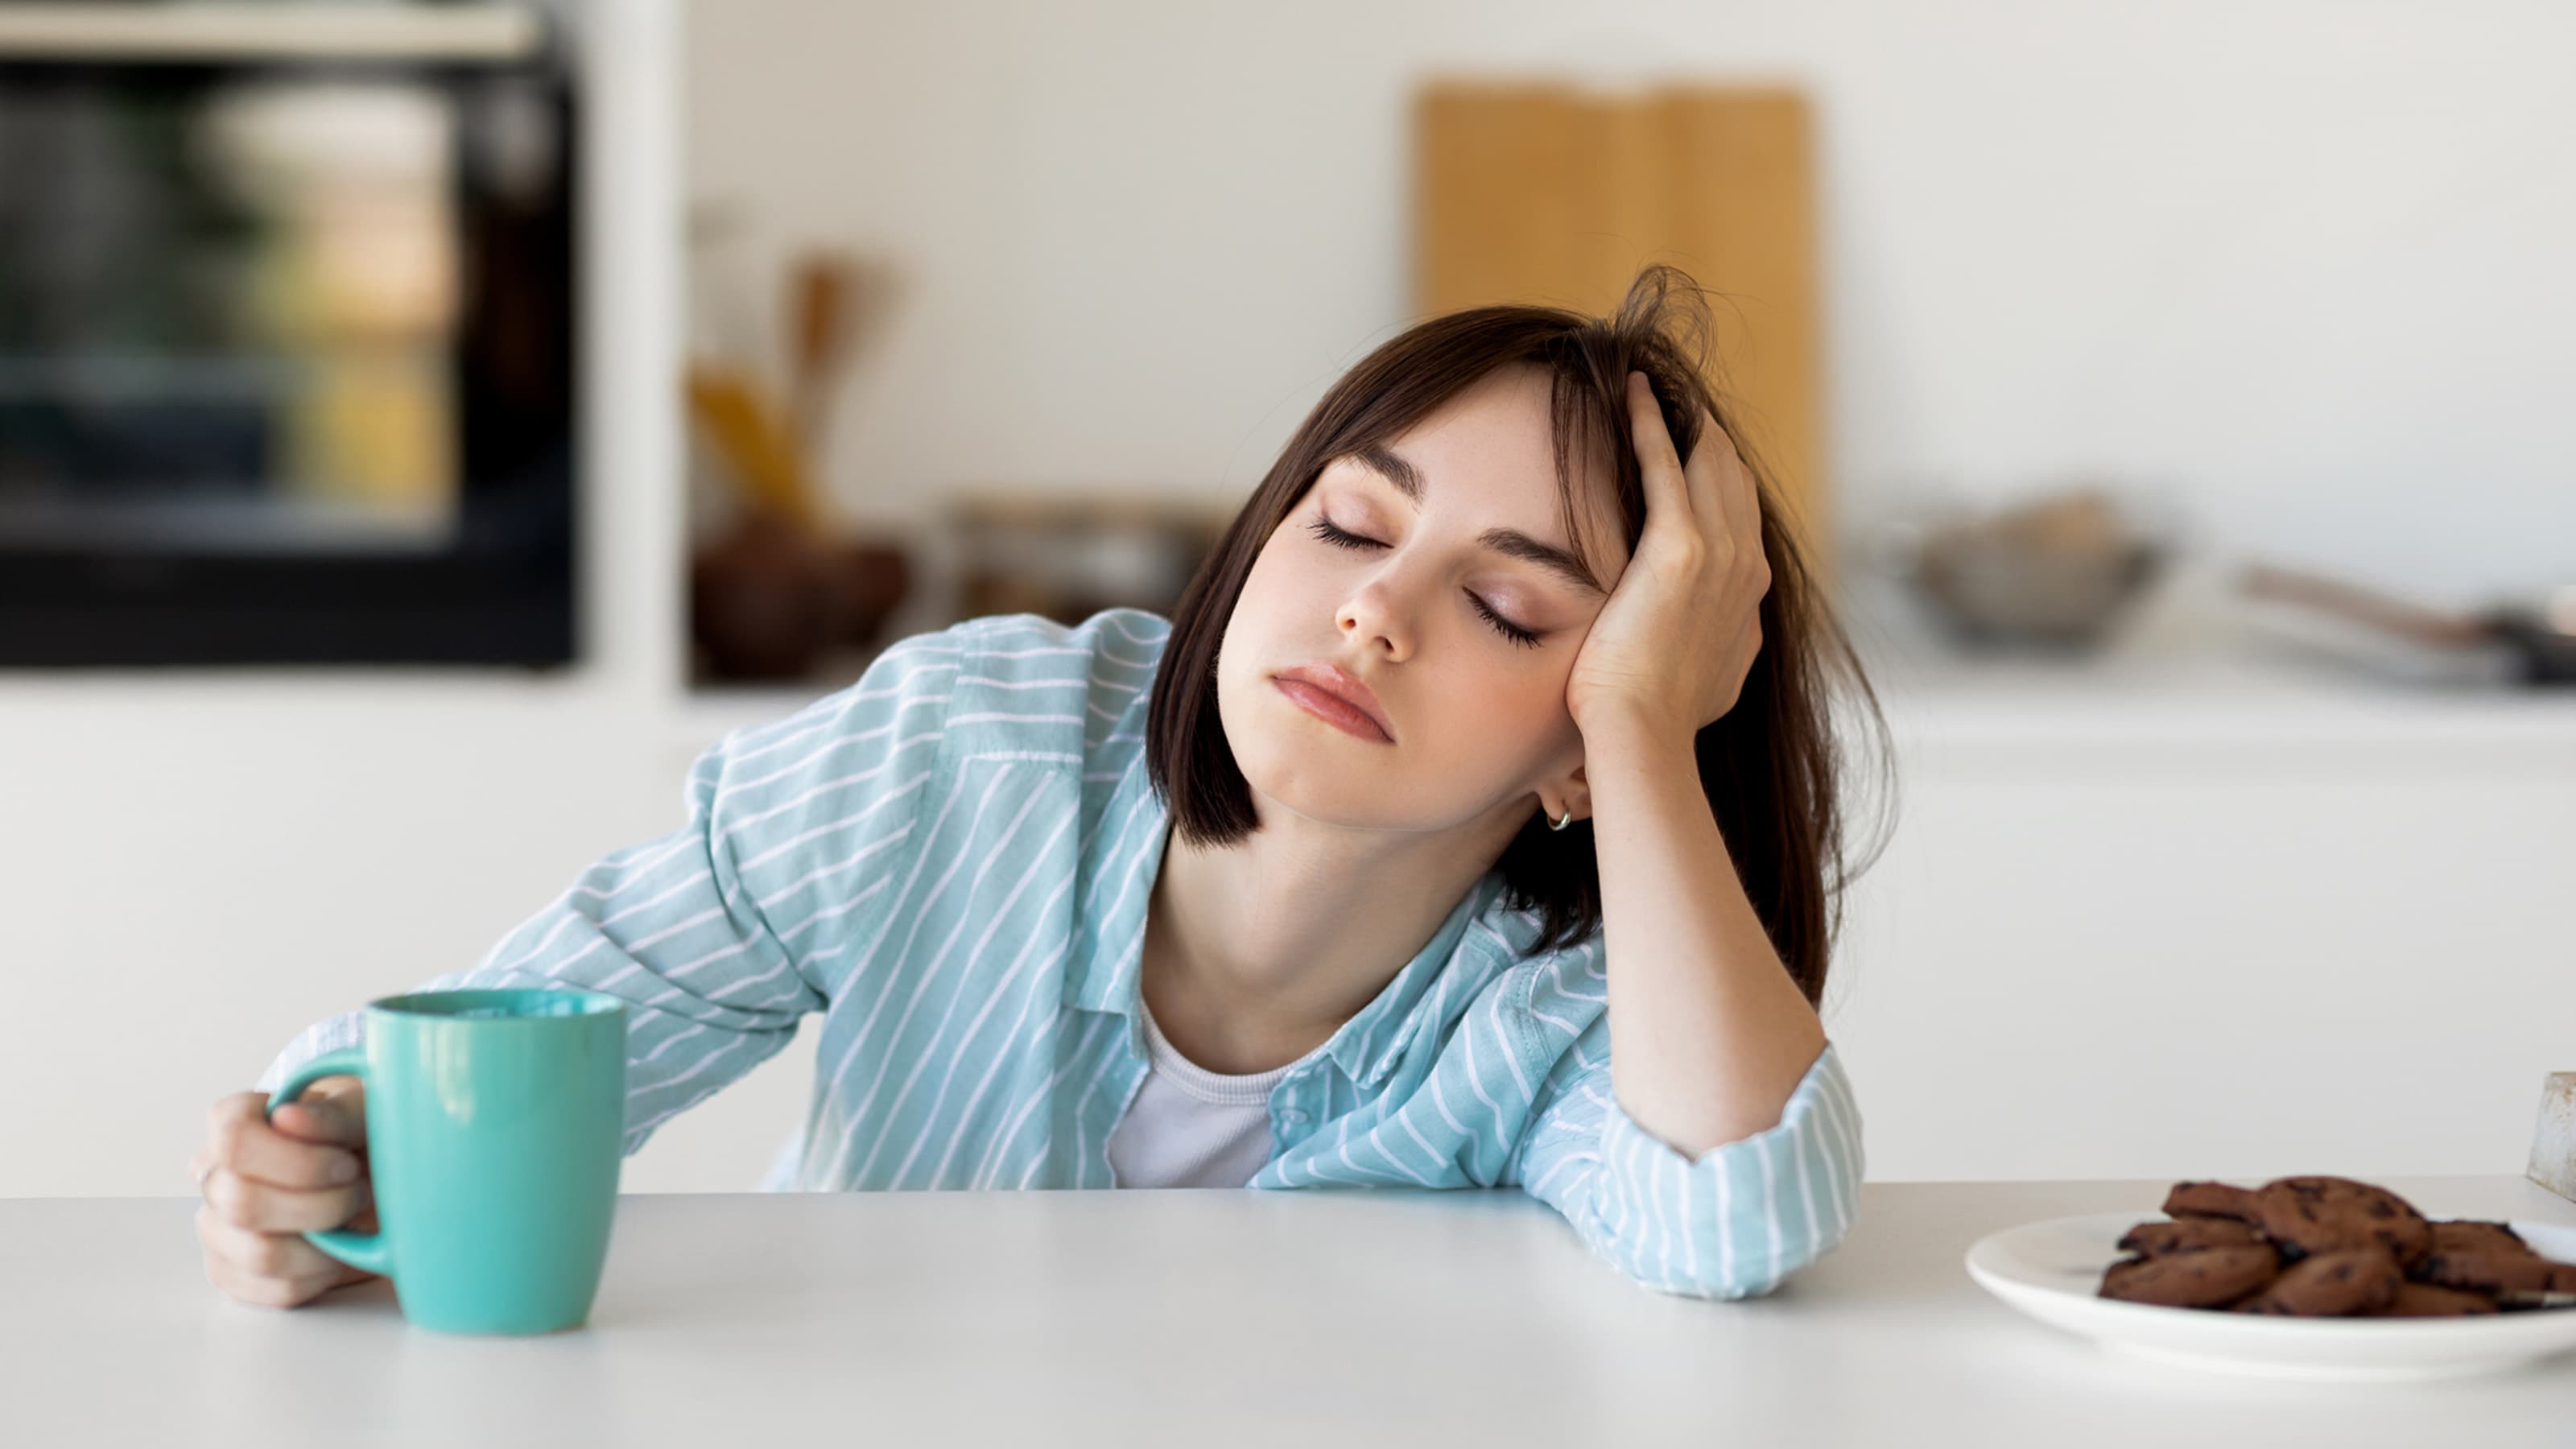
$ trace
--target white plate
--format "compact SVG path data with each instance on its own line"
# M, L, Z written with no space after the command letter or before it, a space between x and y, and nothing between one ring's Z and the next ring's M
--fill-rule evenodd
M2266 1377L2348 1381L2435 1379L2498 1371L2576 1348L2576 1309L2555 1309L2449 1319L2294 1319L2164 1307L2100 1298L2097 1293L2104 1269L2123 1256L2115 1244L2132 1226L2161 1216L2151 1211L2071 1217L2033 1223L1989 1235L1969 1248L1965 1262L1972 1279L2004 1301L2039 1320L2129 1354L2179 1365ZM2515 1220L2511 1225L2535 1250L2562 1261L2576 1261L2576 1229Z

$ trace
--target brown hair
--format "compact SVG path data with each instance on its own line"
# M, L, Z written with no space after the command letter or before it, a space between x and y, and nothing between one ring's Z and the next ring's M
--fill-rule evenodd
M1884 772L1884 723L1856 658L1783 518L1780 492L1704 375L1710 329L1700 289L1675 268L1652 265L1637 276L1614 316L1604 319L1549 307L1505 304L1456 312L1418 324L1373 351L1329 389L1300 426L1179 600L1148 708L1149 774L1185 841L1222 846L1250 834L1259 821L1218 715L1215 660L1254 559L1330 461L1389 440L1498 368L1521 363L1548 370L1563 518L1576 551L1583 552L1576 465L1585 458L1613 470L1626 545L1632 555L1644 528L1645 501L1626 414L1625 378L1632 369L1648 374L1679 457L1690 458L1704 406L1734 442L1761 495L1761 540L1773 581L1759 608L1763 644L1730 712L1697 732L1695 753L1707 800L1729 848L1737 874L1774 947L1811 1003L1820 1003L1844 885L1860 869L1846 852L1840 755L1828 706L1831 685L1850 686ZM1510 906L1542 913L1541 953L1586 941L1602 922L1597 860L1589 820L1556 833L1536 815L1498 858Z

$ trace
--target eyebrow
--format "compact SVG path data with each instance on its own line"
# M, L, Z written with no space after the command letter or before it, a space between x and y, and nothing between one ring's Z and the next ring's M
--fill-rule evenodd
M1607 594L1581 557L1516 529L1491 528L1478 535L1477 542L1486 550L1542 566L1571 584L1594 594ZM1406 459L1381 443L1367 443L1349 456L1383 478L1405 496L1418 512L1426 490L1422 473Z

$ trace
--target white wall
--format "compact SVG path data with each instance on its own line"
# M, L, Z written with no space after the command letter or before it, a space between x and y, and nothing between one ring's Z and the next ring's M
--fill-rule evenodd
M1844 498L1856 505L1938 489L1992 496L2088 467L2169 491L2227 548L2274 550L2458 597L2576 577L2576 434L2561 417L2576 388L2576 170L2565 159L2576 124L2576 9L2547 1L2182 0L2145 6L2006 0L1679 0L1572 6L1557 0L1329 0L1261 7L1168 0L955 0L941 5L733 0L691 7L691 195L737 202L759 221L761 246L841 240L883 251L914 279L909 305L848 388L833 476L859 508L906 516L956 482L1130 480L1185 489L1247 487L1333 376L1406 320L1408 93L1425 71L1792 80L1809 88L1819 111L1830 446Z

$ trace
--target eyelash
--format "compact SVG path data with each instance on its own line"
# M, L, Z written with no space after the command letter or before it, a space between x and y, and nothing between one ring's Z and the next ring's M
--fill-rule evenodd
M1498 614L1480 597L1470 592L1467 596L1478 613L1504 638L1519 646L1536 648L1542 636L1513 624ZM1357 550L1386 547L1382 542L1352 534L1339 528L1320 514L1307 526L1307 530L1330 545Z

